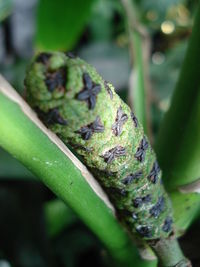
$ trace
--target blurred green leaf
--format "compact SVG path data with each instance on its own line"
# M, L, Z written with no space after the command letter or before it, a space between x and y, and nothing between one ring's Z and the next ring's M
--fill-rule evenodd
M114 18L117 12L118 15L119 13L119 9L121 9L120 1L112 0L100 0L96 1L93 7L92 14L90 20L89 27L90 33L90 37L93 41L100 42L105 41L112 40L114 33L118 28L120 23L115 23Z
M172 94L177 81L180 70L180 67L183 62L184 56L186 51L187 43L188 42L183 41L169 50L165 53L157 52L153 54L153 61L151 64L151 77L152 81L153 89L158 97L161 101L168 100L169 100ZM162 62L159 62L159 60L162 56ZM157 59L159 56L159 59L155 60L155 56Z
M6 18L10 13L12 9L13 1L14 0L0 0L0 22Z
M89 0L73 0L75 1L67 0L40 0L39 3L37 17L36 43L38 48L45 50L67 50L71 49L75 45L83 30L88 20L90 14L92 3L95 1Z

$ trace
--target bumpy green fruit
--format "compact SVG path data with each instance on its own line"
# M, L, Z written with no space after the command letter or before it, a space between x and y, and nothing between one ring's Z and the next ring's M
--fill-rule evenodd
M113 86L109 83L103 80L93 67L89 65L84 61L69 54L56 52L52 53L42 53L34 58L27 72L25 83L27 91L27 100L47 126L61 138L65 143L70 145L82 158L85 163L107 193L117 212L118 217L131 233L137 234L141 237L148 240L168 237L172 231L172 217L171 204L162 184L161 177L161 172L154 153L143 131L142 126L138 123L137 119L130 109L119 97L115 92Z

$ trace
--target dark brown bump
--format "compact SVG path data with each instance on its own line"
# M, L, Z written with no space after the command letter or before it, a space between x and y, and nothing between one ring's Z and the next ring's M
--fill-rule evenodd
M172 228L173 221L171 217L167 217L164 222L163 227L162 225L162 230L165 232L169 232L173 229Z
M102 133L104 131L104 127L99 116L97 116L94 122L91 123L87 125L82 127L77 131L75 132L79 134L80 134L83 140L89 140L95 132L96 133Z
M102 157L103 157L105 162L109 164L110 163L116 158L119 157L126 155L126 149L123 147L118 145L118 146L115 147L105 152L106 153L101 156Z
M72 148L77 149L78 149L88 152L88 153L93 151L93 148L89 147L85 147L85 146L79 144L75 144L72 142L68 142L68 143Z
M73 52L70 51L65 53L69 58L74 59L77 57Z
M152 199L150 194L147 195L143 197L136 197L133 201L133 205L135 208L139 208L140 207L144 204L151 202Z
M116 177L117 173L118 172L113 172L107 169L108 168L101 170L97 169L99 168L93 167L89 169L92 170L90 171L97 175L101 177L107 177L105 178L110 177Z
M152 237L152 230L150 226L144 225L140 225L136 227L136 231L143 237L147 237L148 238Z
M156 184L158 180L158 177L160 172L160 168L157 161L155 161L152 168L150 173L147 178L153 183Z
M113 94L112 90L111 90L108 82L106 81L104 81L104 84L105 88L107 91L109 95L111 100L113 99Z
M56 89L60 91L65 91L66 81L66 70L65 68L61 68L53 72L47 72L46 75L45 83L48 89L48 91L52 92Z
M43 52L39 54L36 58L36 62L41 63L45 65L47 65L47 63L48 63L51 56L51 53Z
M147 194L147 195L143 197L143 203L148 203L152 201L152 198L150 194Z
M132 213L128 210L126 209L121 209L123 210L119 209L118 212L118 213L122 215L122 217L126 217L129 216L127 217L131 216Z
M105 190L108 192L110 193L108 194L115 195L116 195L116 194L120 196L126 196L127 195L127 191L125 189L121 188L110 187Z
M117 111L117 113L116 117L115 122L112 126L112 130L114 134L114 135L119 136L121 134L123 126L128 119L128 118L127 114L124 113L121 106L120 106Z
M47 126L50 125L54 124L67 125L67 120L64 119L60 114L58 109L56 108L51 109L47 112L44 112L38 108L35 108L36 111L39 117Z
M144 139L142 139L138 148L134 156L138 161L143 162L145 158L146 152L147 148L148 150L149 145L145 137L142 138Z
M94 83L88 73L84 73L83 76L83 80L84 86L83 90L80 91L76 96L76 98L80 101L86 101L86 102L88 105L89 109L94 109L96 104L96 99L98 94L101 90L101 88L100 84L98 84Z
M131 113L131 117L133 121L135 127L138 127L138 120L134 113L132 111Z
M133 201L133 205L135 208L139 208L143 203L143 201L141 197L136 197Z
M156 217L154 218L158 218L160 214L164 211L165 207L165 200L163 196L159 197L159 198L156 204L151 208L149 212L151 216Z
M129 175L124 178L121 182L126 185L127 185L131 184L134 180L138 180L143 174L143 172L141 171L137 171L139 172L129 174Z

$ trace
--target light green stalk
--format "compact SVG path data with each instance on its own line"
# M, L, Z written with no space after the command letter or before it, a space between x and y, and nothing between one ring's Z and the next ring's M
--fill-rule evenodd
M147 72L149 60L148 54L150 49L149 44L149 37L147 32L145 28L140 24L139 19L139 11L136 6L133 0L121 0L125 13L124 15L127 26L129 38L129 46L132 70L131 71L129 89L129 97L128 101L131 108L135 113L138 119L142 124L146 134L150 135L150 127L148 119L147 108L147 100L148 102L147 95L147 88L149 88L149 81L147 77Z

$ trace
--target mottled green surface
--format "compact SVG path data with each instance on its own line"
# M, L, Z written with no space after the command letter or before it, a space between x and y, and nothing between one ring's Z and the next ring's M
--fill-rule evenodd
M117 213L121 221L126 225L130 232L137 233L145 239L153 239L168 236L172 229L169 227L168 231L162 231L166 218L171 218L171 205L162 185L161 180L161 172L159 172L155 183L148 177L156 160L155 155L149 144L143 154L144 160L138 159L135 155L139 148L144 135L142 126L133 121L130 109L119 97L115 92L113 86L102 79L93 67L89 65L81 59L67 56L62 53L56 52L50 55L43 54L33 60L27 72L25 83L27 90L27 100L52 131L58 134L65 143L69 143L78 154L82 156L84 162L99 181L106 191L117 210ZM100 85L101 88L95 98L96 100L93 106L87 101L78 99L79 93L85 90L84 76L87 72L94 85ZM97 119L95 118L100 118L101 131L92 132L88 139L80 133L81 127L88 126ZM125 118L117 134L113 129L119 109L121 109ZM105 158L106 153L116 147L122 148L122 153L108 162ZM128 175L133 174L143 171L139 178L134 178L130 184L124 184L123 181ZM160 206L156 208L155 206L162 197L164 198L163 203L163 208L159 211ZM46 77L51 77L50 84L56 84L53 89L47 86L49 82ZM62 68L61 76L56 78L55 71ZM143 199L137 208L135 204L137 198ZM147 195L151 201L143 201ZM152 207L158 215L152 215ZM57 119L62 120L59 124ZM55 120L55 109L57 118Z

